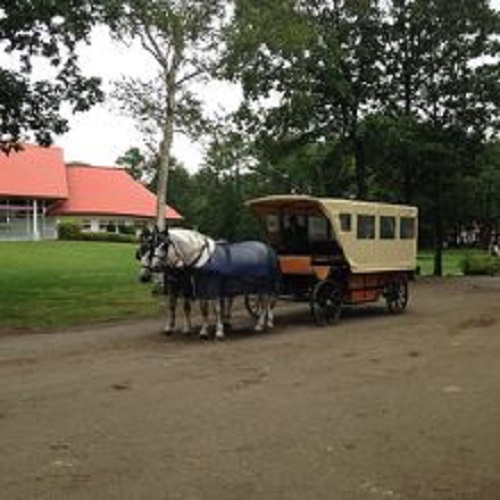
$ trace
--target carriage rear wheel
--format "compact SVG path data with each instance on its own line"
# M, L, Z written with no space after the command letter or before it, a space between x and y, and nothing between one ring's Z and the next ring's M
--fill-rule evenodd
M387 305L389 312L394 313L398 313L402 312L406 308L409 299L408 282L405 278L399 278L391 281L387 283L384 293Z
M337 323L340 317L342 305L342 289L339 283L327 280L318 282L315 286L310 299L310 306L313 317L318 326L322 326L331 325Z

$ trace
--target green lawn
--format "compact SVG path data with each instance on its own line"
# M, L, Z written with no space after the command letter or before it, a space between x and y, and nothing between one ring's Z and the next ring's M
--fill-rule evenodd
M136 319L161 315L162 303L150 293L151 286L140 284L137 279L139 267L134 257L135 245L120 243L88 242L64 242L12 243L0 243L0 329L50 329L128 319ZM460 263L466 252L462 251L447 251L444 255L444 274L449 275L461 274ZM432 274L433 256L431 252L422 252L418 259L422 275Z
M483 250L459 250L453 249L451 250L446 250L443 254L443 274L446 276L453 276L462 275L461 263L467 255L487 255L487 252ZM420 251L418 257L418 264L420 267L422 275L432 275L434 267L434 253L431 251Z
M159 314L161 305L158 300L151 295L149 286L140 284L137 279L139 267L134 257L135 246L130 244L119 244L95 242L32 242L21 243L7 242L0 245L0 329L21 329L56 328L126 319L150 317Z

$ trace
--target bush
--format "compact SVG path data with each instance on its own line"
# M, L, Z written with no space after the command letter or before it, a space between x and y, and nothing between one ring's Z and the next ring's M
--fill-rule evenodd
M464 275L494 275L500 273L500 258L489 255L476 255L472 254L467 256L462 260L461 267Z
M136 230L134 226L120 225L118 227L118 232L121 234L130 235L134 235L136 234Z
M58 238L61 240L76 240L80 239L82 234L81 229L79 225L73 222L63 222L58 225Z
M137 238L133 235L120 234L116 233L95 233L89 232L87 233L81 233L79 240L90 241L112 242L127 243L133 243L137 242Z
M63 222L58 227L58 236L60 240L85 241L114 242L133 243L137 242L137 237L133 234L124 234L101 232L82 232L82 231L79 225L73 222Z

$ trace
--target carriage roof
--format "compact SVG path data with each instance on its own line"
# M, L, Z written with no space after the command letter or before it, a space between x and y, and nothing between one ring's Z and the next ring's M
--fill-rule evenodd
M329 222L335 239L341 247L345 257L353 273L357 273L398 270L413 270L416 266L417 240L416 229L418 209L412 206L354 200L331 198L321 198L304 195L274 195L251 200L245 202L259 219L264 220L267 215L279 213L283 214L304 213L312 215L324 215ZM362 217L374 220L373 237L360 237L358 226ZM382 226L392 221L394 233L393 237L381 237ZM408 221L413 221L413 231L410 237L406 235L402 238L402 226ZM341 219L347 215L350 220L349 229L344 228Z
M247 201L246 204L257 214L267 212L271 209L277 209L290 212L291 213L302 210L307 210L317 206L328 218L333 217L340 212L347 212L356 213L360 211L377 214L381 212L416 216L418 211L416 207L411 206L385 203L335 198L323 198L304 195L273 195L259 198Z

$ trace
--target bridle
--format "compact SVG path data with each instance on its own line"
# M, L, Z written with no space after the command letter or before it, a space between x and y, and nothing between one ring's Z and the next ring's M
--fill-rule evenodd
M152 232L147 231L143 232L140 236L140 245L136 252L136 258L140 263L141 269L150 272L152 271L151 264L154 253L159 237L157 230L156 229ZM147 256L147 259L143 258Z
M194 269L204 254L210 247L210 239L202 235L203 239L203 243L195 257L191 259L187 257L181 246L169 235L168 228L165 232L161 232L155 227L152 232L145 230L140 236L140 245L136 252L136 259L140 261L141 273L146 281L153 274L164 273L165 276L176 269L184 271L188 273ZM160 248L165 253L161 256L156 253ZM165 262L165 257L169 257L170 262ZM169 255L170 248L172 253Z

